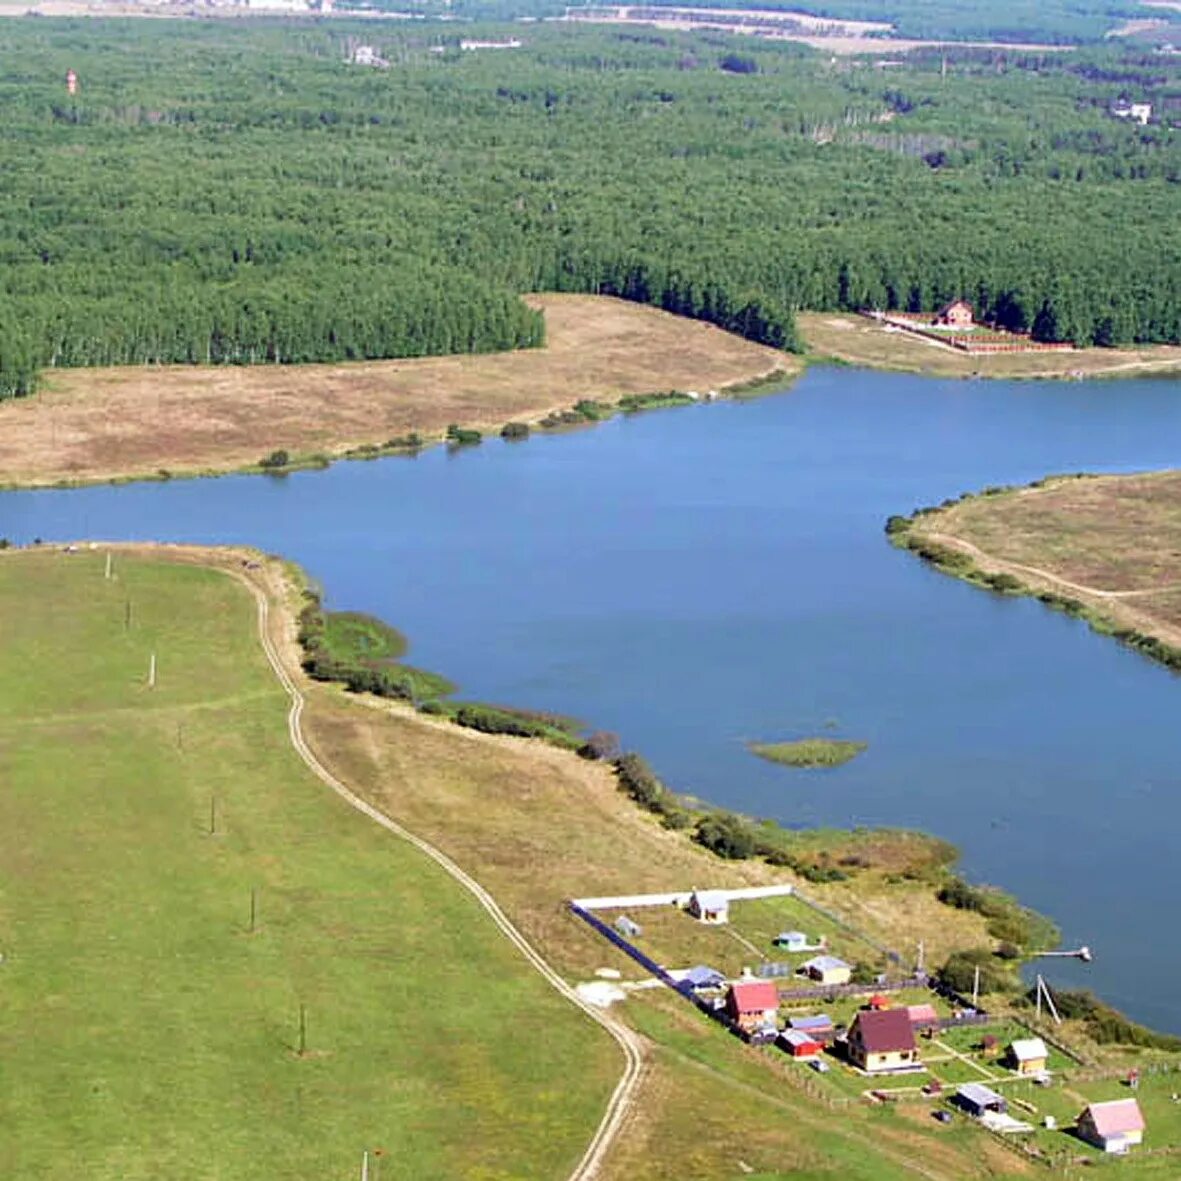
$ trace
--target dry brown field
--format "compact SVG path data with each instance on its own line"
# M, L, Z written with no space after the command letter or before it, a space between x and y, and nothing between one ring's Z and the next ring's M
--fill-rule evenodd
M510 420L534 421L585 398L613 402L628 394L721 389L777 373L797 373L801 363L787 354L751 343L708 324L677 317L653 308L604 297L544 294L530 299L545 312L548 342L544 348L497 354L302 366L183 366L58 370L46 375L42 393L0 404L0 484L27 486L234 470L252 465L275 450L334 457L354 447L380 444L411 432L437 440L449 424L496 430Z
M1085 349L1043 353L1039 352L971 356L941 344L898 331L888 331L863 316L832 313L801 313L798 317L799 330L811 354L818 358L829 358L853 365L902 371L935 376L1009 378L1088 377L1181 369L1181 346L1148 346L1132 349Z
M1116 624L1156 636L1173 646L1181 646L1181 471L1137 475L1047 479L1045 486L968 499L950 508L917 519L913 533L965 550L986 573L1009 573L1025 585L1079 599Z

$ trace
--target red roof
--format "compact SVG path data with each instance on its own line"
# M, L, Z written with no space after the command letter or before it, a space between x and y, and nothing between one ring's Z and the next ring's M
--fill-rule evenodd
M929 1003L906 1006L906 1010L909 1020L914 1024L938 1023L938 1015L933 1005Z
M738 1014L746 1014L778 1009L779 997L777 986L771 981L752 981L732 985L730 992L731 1005Z
M882 1053L916 1049L916 1045L911 1021L906 1009L888 1009L877 1011L862 1010L857 1013L853 1027L859 1030L862 1044L868 1053Z
M1145 1128L1145 1121L1137 1102L1134 1098L1129 1098L1090 1104L1083 1116L1089 1115L1098 1135L1106 1138L1119 1136L1131 1132L1143 1132Z
M870 1008L876 1010L883 1010L889 1008L890 1003L889 998L881 994L875 994L869 998L868 1004Z

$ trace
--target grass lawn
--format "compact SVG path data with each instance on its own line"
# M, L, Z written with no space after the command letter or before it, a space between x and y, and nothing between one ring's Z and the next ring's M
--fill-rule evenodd
M244 589L212 569L116 556L114 580L105 581L101 553L28 552L0 554L0 953L0 1177L128 1181L144 1178L299 1179L355 1176L365 1148L374 1152L371 1179L564 1177L584 1148L621 1069L616 1046L527 967L475 903L433 864L355 813L311 776L287 744L286 702L256 642L254 603ZM298 1055L300 1006L307 1010L307 1054ZM158 656L158 685L145 686L152 652ZM258 898L258 929L250 931L250 892Z

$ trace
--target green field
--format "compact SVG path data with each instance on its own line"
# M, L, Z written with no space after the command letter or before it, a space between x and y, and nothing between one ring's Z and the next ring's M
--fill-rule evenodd
M617 1051L606 1037L529 969L470 898L428 860L355 813L313 778L287 744L285 698L257 646L254 603L244 589L213 569L115 555L113 580L105 581L103 554L46 552L0 556L0 1172L4 1179L334 1178L357 1177L363 1150L372 1151L370 1178L544 1178L564 1176L581 1154L621 1069ZM158 656L158 685L145 685L151 653ZM300 1006L306 1010L306 1053L299 1054ZM251 891L259 905L251 932Z

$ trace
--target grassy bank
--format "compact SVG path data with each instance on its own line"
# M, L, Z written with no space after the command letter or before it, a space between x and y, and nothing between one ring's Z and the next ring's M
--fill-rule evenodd
M946 573L997 593L1034 597L1050 608L1087 622L1095 631L1112 637L1174 671L1181 671L1181 510L1181 472L1127 476L1050 476L1023 488L994 487L889 519L885 528L891 541Z
M801 370L802 363L788 354L754 344L712 326L606 296L550 295L528 297L546 315L547 343L543 348L496 354L327 365L187 366L66 370L52 373L37 396L0 402L0 486L38 486L171 477L232 471L281 472L322 465L337 459L413 453L422 445L442 441L452 425L465 432L497 433L508 423L532 424L586 402L634 409L689 400L668 390L722 390L778 374L779 384Z
M389 1177L563 1177L581 1153L619 1072L617 1050L601 1032L548 988L464 893L430 862L336 800L303 766L286 738L287 700L258 649L254 602L243 588L213 569L118 553L108 582L102 553L43 552L0 554L0 617L8 621L0 683L0 1009L0 1173L6 1178L137 1178L151 1175L292 1178L355 1176L363 1149L385 1154ZM396 653L396 636L346 617L333 631ZM151 654L157 655L157 685L146 685Z
M827 738L808 738L794 741L774 743L748 743L748 750L764 759L781 765L800 768L834 768L848 763L866 750L868 746L867 742Z

